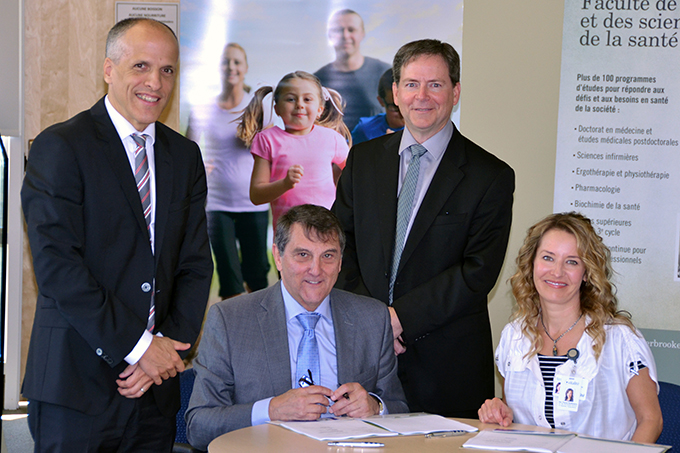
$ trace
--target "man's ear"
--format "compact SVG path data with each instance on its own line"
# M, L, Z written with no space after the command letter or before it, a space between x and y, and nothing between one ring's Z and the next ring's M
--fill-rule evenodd
M281 256L277 247L275 243L272 246L272 254L278 271L281 272L282 270L282 261Z
M379 96L377 96L377 99L382 107L385 108L386 108L386 105L384 99Z
M114 65L113 61L109 58L107 57L104 62L103 69L104 75L104 79L107 84L111 84L111 74L113 70L113 65Z

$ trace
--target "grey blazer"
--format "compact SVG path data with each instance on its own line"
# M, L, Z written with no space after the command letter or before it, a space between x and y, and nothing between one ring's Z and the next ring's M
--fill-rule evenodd
M195 448L206 449L209 442L224 433L251 425L251 412L253 404L259 400L280 395L291 389L291 374L284 304L280 288L281 282L269 288L233 299L226 300L214 305L208 314L197 358L194 363L196 379L192 395L186 415L188 440ZM334 289L330 297L337 349L338 382L358 382L368 391L380 396L390 413L408 412L408 408L397 374L397 363L393 348L393 338L388 310L384 304L369 298Z

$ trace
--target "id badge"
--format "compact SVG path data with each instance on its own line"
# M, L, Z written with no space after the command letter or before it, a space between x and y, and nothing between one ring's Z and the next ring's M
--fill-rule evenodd
M573 377L555 376L554 383L553 402L555 407L566 411L576 412L580 401L586 398L582 393L586 391L583 385L583 379L578 377Z

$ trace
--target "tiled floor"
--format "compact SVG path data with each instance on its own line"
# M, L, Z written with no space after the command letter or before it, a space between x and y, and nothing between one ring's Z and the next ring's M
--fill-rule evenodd
M24 406L14 411L4 411L2 418L2 431L8 453L33 453L33 442L28 429L26 413L26 407Z

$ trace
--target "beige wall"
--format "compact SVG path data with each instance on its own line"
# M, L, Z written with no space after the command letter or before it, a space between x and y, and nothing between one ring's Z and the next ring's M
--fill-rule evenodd
M499 340L501 330L508 320L512 306L512 299L507 281L514 271L514 261L527 229L540 218L552 213L562 32L564 2L552 0L466 0L465 4L463 32L461 129L463 134L510 164L516 172L516 185L511 236L504 267L489 304L495 345Z
M554 0L466 0L464 16L461 129L464 134L511 165L516 171L516 184L513 226L505 266L490 303L491 319L496 343L512 309L507 281L514 268L514 259L528 227L538 219L552 212L558 98L564 1ZM91 105L105 93L105 85L101 78L105 37L114 20L114 0L25 0L26 8L25 85L26 89L25 118L26 137L30 139L47 126L66 119ZM30 261L26 259L24 302L24 348L27 347L34 308L35 292ZM176 129L179 121L178 97L177 92L164 121Z
M63 121L90 107L106 93L106 85L102 77L106 35L115 22L114 0L24 0L25 10L25 45L24 49L25 87L25 137L27 141L33 139L43 129L55 123ZM22 379L35 308L36 290L30 255L26 244L24 260L22 323ZM179 123L179 100L177 83L172 101L161 120L177 130ZM161 0L166 3L179 3L179 0ZM150 3L155 0L143 0Z

